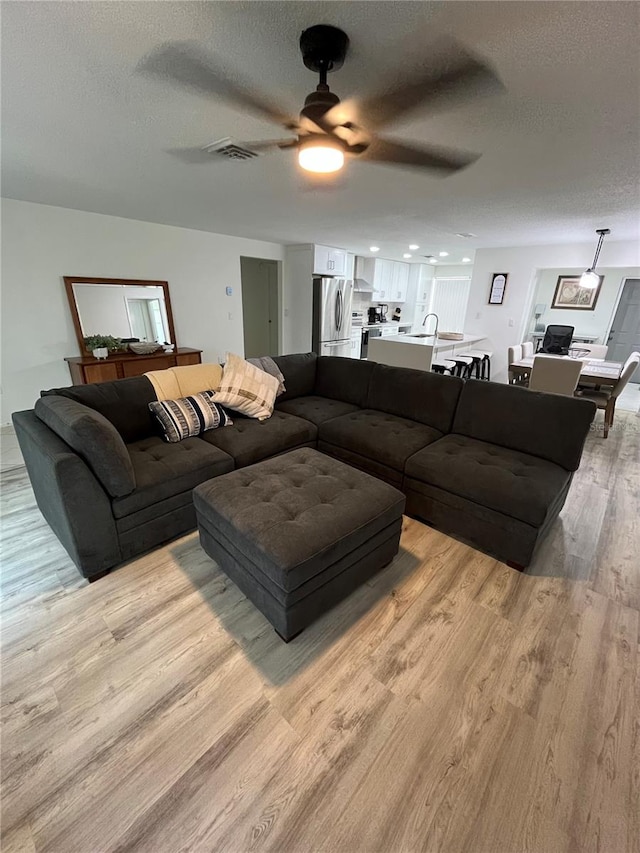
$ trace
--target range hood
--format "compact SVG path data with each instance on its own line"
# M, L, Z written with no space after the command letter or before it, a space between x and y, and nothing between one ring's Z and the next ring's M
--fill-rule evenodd
M368 281L366 277L366 263L367 259L360 257L356 257L355 262L354 291L359 292L365 292L372 293L374 289L373 284Z

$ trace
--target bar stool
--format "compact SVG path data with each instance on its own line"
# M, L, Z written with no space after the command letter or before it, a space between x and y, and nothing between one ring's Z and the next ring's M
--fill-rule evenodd
M459 376L464 379L471 378L471 373L474 363L473 358L466 354L454 355L452 358L456 365L455 375Z
M456 362L449 360L444 360L441 362L432 362L431 368L433 372L440 374L448 374L453 375L456 368Z
M465 354L473 358L475 363L476 358L478 362L476 370L480 369L480 376L476 371L476 377L490 381L491 377L491 370L490 361L493 354L492 351L482 350L468 350Z
M484 372L484 353L479 351L469 350L463 354L473 360L469 373L469 379L472 375L475 370L475 378L478 379L484 378L483 374Z

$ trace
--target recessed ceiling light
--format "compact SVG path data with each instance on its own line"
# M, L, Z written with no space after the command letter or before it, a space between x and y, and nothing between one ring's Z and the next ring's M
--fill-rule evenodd
M439 251L439 256L442 257L446 257L450 254L449 253L445 251L441 251L440 253Z
M370 246L370 251L373 252L378 252L380 249L380 247L376 246Z
M436 264L438 263L438 259L434 257L433 257L429 259L429 262L432 264Z
M404 253L403 256L403 258L408 259L412 257L413 256L409 253Z
M418 244L410 244L409 247L410 250L414 251L419 249L420 248Z
M468 257L463 257L462 260L463 263L467 263L471 261L472 260Z

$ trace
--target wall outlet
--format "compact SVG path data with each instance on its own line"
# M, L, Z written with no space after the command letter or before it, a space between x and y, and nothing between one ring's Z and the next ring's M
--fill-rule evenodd
M509 318L508 321L508 326L510 327L514 327L514 320L513 318Z
M226 295L228 296L232 296L233 292L233 288L231 286L227 286L226 289Z
M481 312L478 311L475 316L476 321L477 320L481 320L482 316Z
M230 310L230 312L228 312L228 319L229 321L233 320L233 314Z

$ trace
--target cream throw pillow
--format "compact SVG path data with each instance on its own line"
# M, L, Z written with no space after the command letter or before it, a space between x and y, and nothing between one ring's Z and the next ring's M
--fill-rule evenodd
M279 386L279 382L277 378L250 364L242 358L233 354L228 353L219 390L215 394L215 402L230 409L237 411L247 416L261 420L269 418L272 414Z

